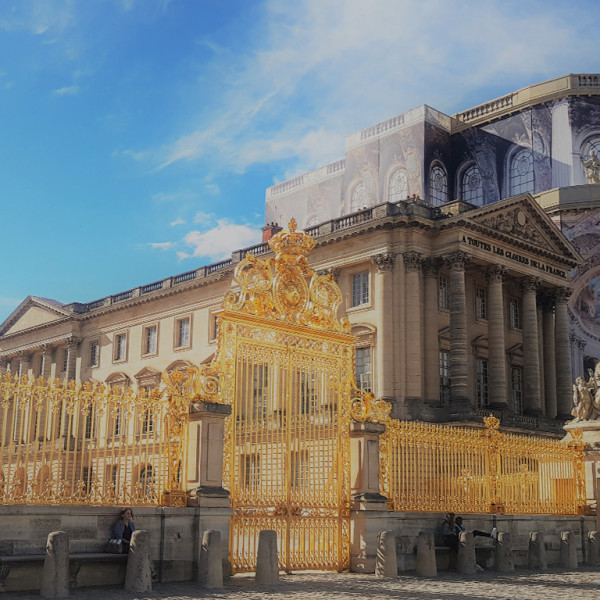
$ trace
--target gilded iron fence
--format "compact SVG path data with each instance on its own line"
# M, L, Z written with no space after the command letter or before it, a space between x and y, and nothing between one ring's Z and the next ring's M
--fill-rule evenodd
M485 429L472 429L415 422L403 422L390 419L385 420L386 430L380 440L381 480L382 493L388 498L389 508L395 511L417 511L477 513L506 512L516 514L582 514L585 504L585 476L583 462L583 443L578 439L570 443L537 437L502 433L498 430L499 420L491 416L484 419Z
M25 504L168 505L185 505L184 475L189 396L185 387L187 375L180 372L163 375L165 387L149 391L91 383L77 384L72 381L65 385L58 380L47 382L42 378L33 381L25 377L12 377L9 372L0 379L0 504Z

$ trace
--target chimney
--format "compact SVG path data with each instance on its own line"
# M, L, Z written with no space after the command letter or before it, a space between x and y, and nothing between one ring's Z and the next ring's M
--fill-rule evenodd
M282 227L279 226L278 223L272 223L265 225L262 229L262 242L265 243L269 241L274 235L282 231Z

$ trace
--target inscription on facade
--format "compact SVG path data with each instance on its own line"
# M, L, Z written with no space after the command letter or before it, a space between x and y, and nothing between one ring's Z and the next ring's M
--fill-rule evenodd
M461 241L472 246L519 263L530 266L544 272L562 277L567 279L567 273L563 270L554 267L539 260L526 257L506 248L500 247L478 239L463 235Z

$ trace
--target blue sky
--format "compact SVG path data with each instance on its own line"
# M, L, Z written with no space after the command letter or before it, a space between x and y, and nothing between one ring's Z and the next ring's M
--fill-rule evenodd
M600 5L597 1L377 0L212 1L203 0L4 0L0 5L0 251L4 268L0 286L0 323L30 294L68 302L86 302L220 260L234 250L260 241L266 187L344 156L344 135L425 103L450 115L524 86L569 73L600 72L598 37Z

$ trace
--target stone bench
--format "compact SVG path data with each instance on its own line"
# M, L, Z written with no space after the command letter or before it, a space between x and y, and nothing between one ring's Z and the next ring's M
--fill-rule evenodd
M128 558L128 554L113 554L101 552L77 552L69 554L69 571L70 587L74 588L83 584L78 580L83 577L86 581L83 585L99 585L116 582L123 583L125 576L125 570ZM39 589L41 578L41 570L44 564L45 554L29 554L25 555L0 555L0 593L7 591L7 581L12 569L24 567L26 570L23 579L31 583L28 589ZM79 574L85 564L93 564L95 568L84 570L87 572ZM106 568L98 568L99 565L107 565L112 573L108 573ZM113 573L115 564L120 566L117 574Z

